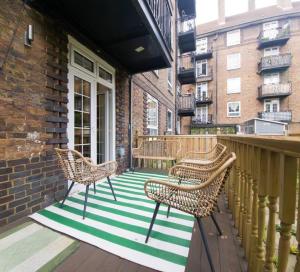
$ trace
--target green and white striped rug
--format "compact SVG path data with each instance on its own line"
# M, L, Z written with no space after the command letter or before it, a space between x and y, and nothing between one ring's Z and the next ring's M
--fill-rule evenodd
M34 222L29 222L21 225L0 235L0 272L6 272L10 271L19 272L32 272L37 271L42 272L51 271L77 248L79 244L79 242L53 231Z
M149 226L153 213L155 205L154 201L147 198L144 193L144 182L149 178L154 178L163 179L167 176L138 172L133 173L127 172L112 179L112 183L117 197L117 202L113 200L110 188L107 182L97 185L96 195L91 188L89 195L86 219L82 220L82 214L84 199L84 192L75 194L68 198L63 209L57 204L50 206L43 210L32 215L31 218L55 230L65 233L78 239L96 246L102 249L139 264L162 271L175 272L180 272L185 271L194 221L193 216L187 214L171 208L170 218L166 218L167 210L167 206L161 205L151 236L147 244L144 243Z

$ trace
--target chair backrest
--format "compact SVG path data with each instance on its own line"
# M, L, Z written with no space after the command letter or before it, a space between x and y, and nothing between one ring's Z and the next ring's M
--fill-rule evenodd
M151 141L145 140L142 142L141 149L141 154L145 156L158 157L177 157L177 155L181 148L181 142L176 140L155 140Z
M58 158L58 162L63 171L65 176L67 179L81 183L85 183L87 178L90 174L91 173L91 169L90 165L87 161L86 158L84 158L82 154L75 150L67 149L61 149L55 148L56 153Z

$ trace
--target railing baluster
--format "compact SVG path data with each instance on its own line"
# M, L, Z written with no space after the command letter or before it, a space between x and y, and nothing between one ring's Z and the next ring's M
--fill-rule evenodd
M280 170L280 196L279 207L280 229L279 249L278 256L278 271L281 272L286 271L290 249L290 245L291 229L293 223L295 219L296 197L297 166L297 158L292 157L288 156L281 156L281 162L282 166Z

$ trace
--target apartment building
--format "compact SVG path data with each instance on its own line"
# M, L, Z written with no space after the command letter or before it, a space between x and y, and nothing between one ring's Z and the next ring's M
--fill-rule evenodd
M224 7L224 1L219 1L219 20L197 26L196 50L191 56L189 64L195 71L195 79L190 79L187 85L182 89L184 93L192 93L195 97L195 108L190 110L190 115L181 118L181 133L233 132L239 129L239 125L250 119L259 118L287 123L290 133L300 131L300 112L299 108L300 96L298 91L300 82L300 50L299 46L300 40L300 3L288 1L278 1L277 5L255 10L255 0L249 0L249 12L225 18Z
M118 171L122 172L130 167L130 152L132 144L132 127L141 134L174 132L175 104L175 67L176 37L175 26L177 9L183 9L186 1L156 1L149 0L135 1L125 1L121 0L105 1L32 0L1 0L0 5L0 182L0 226L11 222L36 211L60 199L65 194L68 184L61 170L57 168L57 162L54 147L76 149L95 163L113 160L118 161Z

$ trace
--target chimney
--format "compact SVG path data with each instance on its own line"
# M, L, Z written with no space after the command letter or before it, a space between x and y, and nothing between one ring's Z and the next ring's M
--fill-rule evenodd
M278 7L279 7L284 10L290 9L294 6L292 6L291 0L277 0L277 3Z
M218 0L218 21L219 25L225 24L225 0Z

